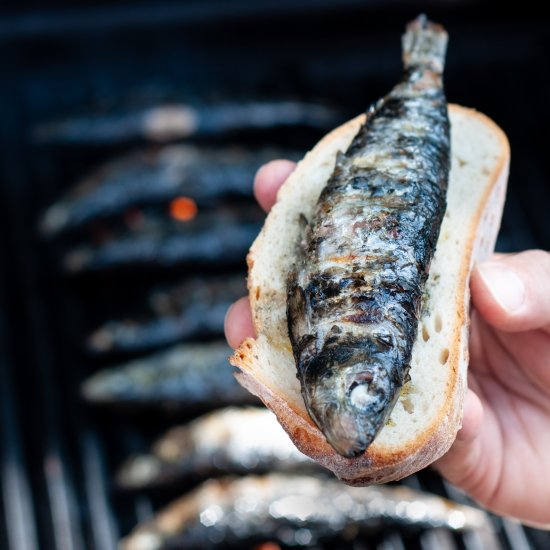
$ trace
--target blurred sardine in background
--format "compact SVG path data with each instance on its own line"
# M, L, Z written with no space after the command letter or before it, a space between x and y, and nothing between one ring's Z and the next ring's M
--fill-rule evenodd
M483 512L430 470L402 481L406 488L348 489L295 450L270 413L234 382L223 337L223 319L228 305L246 291L246 253L265 216L253 200L252 181L258 167L273 158L299 159L330 129L361 112L391 88L401 74L400 37L406 22L422 12L445 25L450 37L445 79L448 100L485 112L507 132L513 149L509 193L497 248L503 252L550 246L548 165L545 161L550 75L546 69L550 50L549 19L531 2L509 6L493 1L296 0L139 2L7 2L0 10L0 141L0 549L105 550L124 548L231 548L476 549L485 548L542 549L550 547L549 534Z

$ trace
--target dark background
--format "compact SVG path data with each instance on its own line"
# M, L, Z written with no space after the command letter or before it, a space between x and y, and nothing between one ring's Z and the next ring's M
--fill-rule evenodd
M0 548L113 548L113 540L149 513L151 500L121 496L111 491L108 478L127 450L144 436L120 419L106 417L84 408L78 397L78 382L93 368L80 353L81 340L94 321L109 309L109 297L131 302L133 294L113 278L102 279L102 304L82 296L95 290L61 282L52 269L49 252L36 236L36 220L41 210L80 176L120 152L116 147L68 148L39 145L32 140L32 130L38 123L72 116L109 113L171 101L235 100L286 98L321 101L340 110L343 120L357 114L390 89L400 75L400 36L406 22L422 11L445 25L450 35L445 81L449 101L473 107L492 117L510 137L512 159L509 191L498 249L516 251L534 247L550 248L548 138L550 83L550 30L548 18L539 13L534 2L444 1L439 2L258 0L254 2L211 0L173 3L133 2L47 2L5 3L0 13L0 436L1 467ZM279 135L280 143L309 148L319 135Z
M523 218L509 237L506 221L503 248L512 249L550 245L544 205L548 203L546 153L547 100L550 84L547 59L550 47L549 21L529 2L511 4L479 1L406 2L358 1L263 1L254 2L194 1L174 3L79 3L78 9L60 2L48 9L36 7L0 16L2 153L4 180L17 178L19 193L25 185L25 214L30 224L38 209L71 181L70 172L45 188L32 180L36 156L42 151L28 150L29 124L77 113L114 111L122 106L152 104L161 100L181 100L289 96L324 100L342 109L344 115L356 114L389 89L400 73L400 36L405 22L422 10L434 19L442 21L451 35L445 80L449 101L477 108L492 117L509 135L513 157L508 210ZM63 169L82 173L82 158L75 168L69 161ZM17 193L12 183L6 193Z

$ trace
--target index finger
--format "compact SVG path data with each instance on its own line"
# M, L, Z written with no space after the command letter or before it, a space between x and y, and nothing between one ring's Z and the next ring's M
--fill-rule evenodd
M271 209L276 200L276 196L279 189L296 167L296 163L288 160L274 160L262 166L261 166L256 174L254 184L254 193L257 200L261 207L267 212Z

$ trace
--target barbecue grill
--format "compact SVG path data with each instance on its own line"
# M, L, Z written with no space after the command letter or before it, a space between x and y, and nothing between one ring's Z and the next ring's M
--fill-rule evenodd
M81 116L99 116L161 104L292 99L319 102L337 110L342 121L363 110L367 104L389 90L400 72L399 36L404 23L422 9L447 26L451 38L446 78L449 101L474 106L495 119L509 135L513 153L509 192L498 248L504 252L536 247L550 248L547 208L550 198L542 128L549 127L550 78L545 68L550 51L547 19L523 3L521 11L491 2L452 1L423 3L420 8L415 2L266 0L254 2L190 1L175 3L113 3L105 1L75 5L63 1L29 2L26 12L18 8L0 18L1 64L4 76L0 85L0 172L0 548L15 550L114 549L119 538L181 492L181 486L150 494L116 492L112 483L114 471L130 453L145 449L153 438L176 419L160 414L115 415L84 405L79 394L80 381L106 363L82 353L88 331L107 319L135 309L137 298L159 278L159 272L135 272L131 278L111 273L73 280L58 273L55 245L46 245L37 234L38 219L46 206L80 177L139 143L93 145L42 143L35 139L34 129L47 122ZM550 535L492 516L490 531L459 534L438 528L411 535L394 528L353 544L355 548L401 549L508 548L515 550L550 547ZM230 139L245 146L263 142L306 151L324 132L315 128L279 128L261 133L241 132ZM467 502L462 495L431 472L423 472L402 483ZM228 141L215 135L208 138L209 145ZM161 275L168 280L177 278L178 272Z

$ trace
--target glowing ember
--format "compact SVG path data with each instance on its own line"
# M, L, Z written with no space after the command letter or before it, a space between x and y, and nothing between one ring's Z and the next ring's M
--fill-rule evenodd
M191 199L187 197L179 197L170 202L170 216L179 221L189 221L193 219L196 215L198 211L196 203Z

